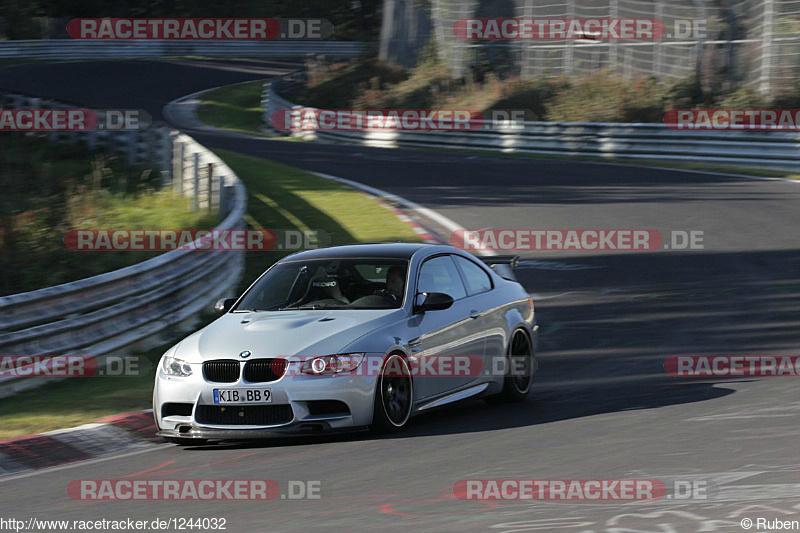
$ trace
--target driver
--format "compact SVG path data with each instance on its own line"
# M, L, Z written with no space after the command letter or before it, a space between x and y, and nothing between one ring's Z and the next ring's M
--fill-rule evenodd
M405 268L398 266L392 266L387 270L385 288L376 290L372 295L381 297L389 301L393 306L399 306L403 299L406 274Z
M386 290L394 295L398 301L402 301L406 276L405 269L399 266L393 266L388 269L386 279Z

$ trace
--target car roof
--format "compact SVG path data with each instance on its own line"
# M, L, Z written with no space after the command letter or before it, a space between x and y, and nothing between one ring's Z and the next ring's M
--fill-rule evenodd
M458 250L449 246L418 243L369 243L367 244L359 244L329 247L299 252L286 257L282 261L288 261L335 258L357 258L362 257L396 259L410 259L413 255L422 250L443 253L451 253Z

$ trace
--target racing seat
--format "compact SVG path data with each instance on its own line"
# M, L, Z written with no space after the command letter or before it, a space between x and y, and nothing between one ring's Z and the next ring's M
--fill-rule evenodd
M343 304L350 304L349 299L342 293L339 281L335 278L326 276L318 276L310 279L306 292L299 302L306 303L319 300L330 299L337 301Z

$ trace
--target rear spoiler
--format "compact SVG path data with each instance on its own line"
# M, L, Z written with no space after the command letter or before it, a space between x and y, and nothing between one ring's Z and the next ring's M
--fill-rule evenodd
M495 271L499 275L504 278L513 281L518 281L514 271L519 265L520 256L509 255L505 256L484 256L478 258Z

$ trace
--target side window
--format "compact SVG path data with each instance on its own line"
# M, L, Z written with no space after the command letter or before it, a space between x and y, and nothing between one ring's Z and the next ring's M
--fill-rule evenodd
M462 257L457 256L453 256L463 274L468 294L473 295L488 291L492 288L492 282L490 276L480 267L471 261Z
M420 270L418 292L438 292L450 295L454 300L458 300L466 296L466 291L460 276L453 261L450 256L438 256L424 262Z

